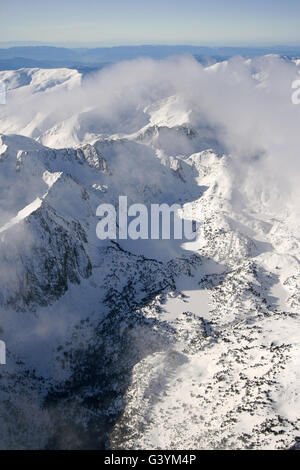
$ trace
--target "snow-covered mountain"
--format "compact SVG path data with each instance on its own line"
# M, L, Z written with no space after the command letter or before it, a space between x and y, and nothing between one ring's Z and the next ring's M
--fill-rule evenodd
M300 377L299 256L300 228L299 213L292 195L278 183L279 166L275 163L271 174L268 159L285 150L286 162L294 150L291 130L286 130L288 142L273 133L276 123L258 114L253 140L248 140L249 123L243 116L259 111L254 100L266 99L262 107L269 108L278 84L272 85L276 66L296 74L298 64L281 64L280 59L268 57L259 61L225 62L204 69L190 59L159 66L149 61L137 62L133 93L131 64L121 64L84 84L80 73L66 69L47 70L25 69L0 73L7 87L7 105L0 108L0 338L6 342L8 364L0 366L0 447L4 449L107 448L120 449L297 449L300 433ZM177 240L100 241L96 236L96 207L102 203L118 204L118 195L127 195L130 203L178 203L185 206L195 221L201 222L197 239L190 243ZM240 88L248 106L243 113L233 100L230 112L233 130L226 127L221 99L232 101L231 92ZM186 67L179 85L172 72L179 67ZM193 89L184 74L201 81L202 86ZM220 87L205 95L212 82L222 79ZM151 74L153 87L139 82ZM166 67L154 81L155 67ZM237 136L231 147L229 137ZM115 78L123 76L122 86Z

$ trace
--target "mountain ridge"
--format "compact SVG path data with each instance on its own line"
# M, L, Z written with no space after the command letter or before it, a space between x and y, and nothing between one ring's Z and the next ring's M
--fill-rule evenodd
M158 93L146 106L129 106L127 121L124 107L119 121L115 119L113 99L107 103L108 114L96 114L97 102L90 110L84 102L84 119L64 99L64 93L79 93L83 85L81 74L69 70L39 71L1 72L17 104L4 110L0 122L0 274L1 336L7 345L7 366L1 366L0 447L10 449L285 449L297 447L299 438L299 284L299 226L297 208L278 185L260 179L267 157L254 146L240 163L224 138L224 127L205 118L189 95L177 94L169 87L163 99ZM96 209L99 204L108 203L118 207L119 194L127 195L129 203L180 203L200 226L197 240L190 242L171 240L99 240L96 235ZM247 63L255 89L262 90L269 86L270 74L257 74L256 65ZM68 113L68 119L62 111L59 121L51 108L45 112L40 104L46 95L46 105L59 95ZM14 111L23 99L36 104L43 116L29 113L24 121ZM202 72L211 78L219 69L209 67ZM122 104L128 95L113 86L120 94ZM219 67L228 70L228 62ZM244 164L247 171L238 172ZM71 126L58 125L67 121Z

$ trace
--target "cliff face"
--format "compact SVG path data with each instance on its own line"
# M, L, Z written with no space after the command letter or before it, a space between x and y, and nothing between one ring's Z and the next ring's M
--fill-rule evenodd
M186 109L182 99L172 96L144 110L148 119L137 132L99 136L70 148L49 148L30 137L2 133L0 144L0 275L1 337L7 345L7 366L1 366L0 448L84 448L161 449L267 448L286 449L294 446L299 435L299 242L299 223L295 208L282 202L280 188L275 188L272 195L252 178L238 180L234 157L225 152L216 132L193 119L193 109ZM199 225L198 238L192 242L173 240L98 240L96 236L96 209L101 202L117 206L119 195L128 195L128 203L177 203L184 206ZM29 86L35 76L34 93L43 93L43 75L27 72L14 78L20 87ZM78 86L77 79L57 73L62 83ZM53 140L62 138L61 128L51 130Z

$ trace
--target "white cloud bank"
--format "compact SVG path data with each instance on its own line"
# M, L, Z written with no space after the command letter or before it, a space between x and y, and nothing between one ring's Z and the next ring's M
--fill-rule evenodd
M68 75L64 69L56 80L48 77L45 86L36 86L40 71L24 70L18 74L23 76L16 82L16 74L2 72L1 79L6 81L8 90L8 103L2 110L0 121L0 133L18 133L32 137L49 146L60 147L76 145L101 135L132 134L148 124L171 126L186 124L195 129L214 129L216 139L234 158L239 178L251 173L256 182L263 177L262 184L270 182L284 192L297 191L299 168L299 139L300 107L292 103L292 84L297 77L297 65L274 56L267 56L248 61L238 57L205 69L192 57L176 57L160 61L146 59L124 62L105 69L81 82L72 70ZM167 106L155 108L157 102L176 95L176 102L167 102ZM178 153L189 152L188 139L178 147Z

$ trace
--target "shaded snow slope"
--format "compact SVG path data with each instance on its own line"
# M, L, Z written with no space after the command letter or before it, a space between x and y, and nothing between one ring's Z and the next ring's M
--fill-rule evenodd
M213 122L190 94L177 94L160 80L158 89L140 90L141 106L137 107L132 89L127 86L125 95L114 81L109 101L101 95L102 113L88 103L80 111L61 95L65 109L47 111L39 100L40 116L31 116L34 107L19 115L9 106L0 117L0 333L7 346L7 366L1 366L0 395L0 449L118 449L286 449L298 446L300 427L299 377L300 239L299 214L292 184L286 185L285 174L278 180L277 169L272 174L268 161L286 148L285 159L295 151L292 130L288 143L278 133L271 143L256 134L259 145L250 146L246 127L242 139L229 148L228 137L219 121ZM101 203L118 204L119 195L128 195L128 203L180 203L199 225L197 239L192 242L168 240L98 240L96 236L96 208ZM35 69L1 73L12 89L24 92L31 107L37 94L48 105L48 96L61 88L80 87L80 75L73 71L59 70L44 71ZM255 90L269 95L271 58L267 58L263 72L256 63L246 62ZM207 78L223 69L233 71L227 62L200 71ZM236 75L245 83L244 66L238 63ZM151 72L152 63L146 62L143 79ZM120 68L126 82L126 63ZM190 75L197 72L191 64Z

